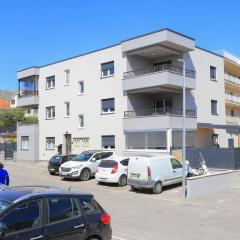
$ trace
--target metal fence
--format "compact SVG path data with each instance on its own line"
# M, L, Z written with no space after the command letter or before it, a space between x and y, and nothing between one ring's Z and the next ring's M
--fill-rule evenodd
M195 168L199 167L202 160L202 157L206 162L206 164L208 168L222 169L240 169L240 149L238 148L220 148L210 147L208 148L187 148L186 151L186 159L190 162L190 166L194 168Z

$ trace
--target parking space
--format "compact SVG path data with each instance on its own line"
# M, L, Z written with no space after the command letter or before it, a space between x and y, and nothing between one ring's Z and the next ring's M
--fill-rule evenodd
M128 186L124 187L118 187L114 185L100 185L96 183L95 179L85 182L75 181L63 181L57 176L49 176L45 163L35 164L29 164L17 162L6 162L5 165L9 171L12 185L27 185L31 184L60 186L66 188L76 189L81 191L93 193L99 202L110 214L112 219L113 235L113 240L154 240L163 239L174 240L189 239L193 238L197 240L202 238L206 240L221 239L235 240L239 238L240 231L238 226L240 211L238 207L240 199L240 187L238 186L221 193L195 200L181 200L181 186L174 186L170 188L166 188L161 194L155 195L148 192L132 192Z

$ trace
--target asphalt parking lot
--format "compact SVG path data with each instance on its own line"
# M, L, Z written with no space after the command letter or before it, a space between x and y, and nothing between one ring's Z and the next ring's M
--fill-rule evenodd
M63 181L57 176L49 176L45 163L39 163L35 164L15 162L9 162L4 163L9 172L11 185L51 185L63 187L67 189L70 187L81 191L93 193L98 201L111 216L112 220L113 236L113 240L186 240L190 239L219 240L236 240L240 238L240 230L239 226L240 216L240 210L239 206L240 198L240 180L235 187L226 191L195 200L181 200L181 186L176 186L166 189L159 195L154 195L148 192L131 192L128 186L120 188L114 185L98 185L94 178L87 182L73 181Z

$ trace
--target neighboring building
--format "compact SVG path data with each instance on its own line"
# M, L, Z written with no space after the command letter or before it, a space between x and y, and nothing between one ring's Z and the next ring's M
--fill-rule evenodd
M23 107L38 114L39 122L31 123L21 123L18 127L18 160L47 160L61 149L63 153L78 153L87 149L111 149L121 154L149 153L154 154L167 153L182 146L182 113L183 62L178 59L183 58L186 64L186 84L187 146L196 146L207 147L212 146L229 147L238 147L238 137L239 129L238 122L229 122L229 114L235 116L231 108L240 109L232 100L229 105L226 92L231 88L236 92L240 89L240 82L236 81L240 75L240 66L237 62L220 55L195 46L195 39L168 29L165 29L123 41L116 45L40 67L32 67L21 70L17 73L19 84L18 106ZM226 79L226 73L235 75L234 80L234 85Z
M1 99L0 97L0 110L3 110L11 108L10 107L10 101L5 99Z

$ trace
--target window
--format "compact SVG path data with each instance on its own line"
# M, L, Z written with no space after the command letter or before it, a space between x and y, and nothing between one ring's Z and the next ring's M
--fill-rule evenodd
M102 106L102 113L110 113L115 111L115 102L114 98L111 98L107 99L102 99L102 104L101 102Z
M82 81L80 81L78 82L79 86L79 94L83 94L84 92L84 82Z
M64 71L64 85L69 85L70 83L70 70L68 69Z
M182 167L182 166L180 162L176 159L172 158L171 161L171 162L173 169L183 168Z
M220 146L218 144L218 134L212 134L212 145L214 146L218 146L216 147Z
M105 77L113 76L114 74L114 61L110 61L112 62L109 62L101 64L101 76L102 78Z
M41 205L39 201L34 201L32 202L26 203L15 208L1 220L0 225L0 231L5 232L3 233L8 234L20 231L39 227L42 225L41 212Z
M65 102L65 117L69 117L70 115L70 102Z
M46 148L47 150L51 150L55 149L55 137L46 137Z
M129 160L130 159L125 159L120 162L123 166L128 166Z
M212 80L216 80L216 67L212 66L210 66L210 79Z
M92 198L88 199L80 199L81 204L84 212L86 215L95 214L98 212L101 212L101 209L97 202Z
M217 100L211 100L211 114L213 115L217 115Z
M102 149L115 149L115 137L114 135L111 135L107 136L102 136Z
M55 76L49 76L51 77L47 77L46 80L46 89L50 89L55 88Z
M49 223L61 221L75 217L81 215L81 211L75 199L67 198L51 198L53 199L48 199L49 220Z
M55 106L50 106L52 107L46 107L46 119L54 119L55 117Z
M160 131L158 132L132 132L126 133L126 148L129 149L149 149L162 150L166 150L167 148L167 132L165 131Z
M24 150L29 150L29 136L21 136L21 149Z
M79 117L79 128L84 128L84 115L80 114Z

